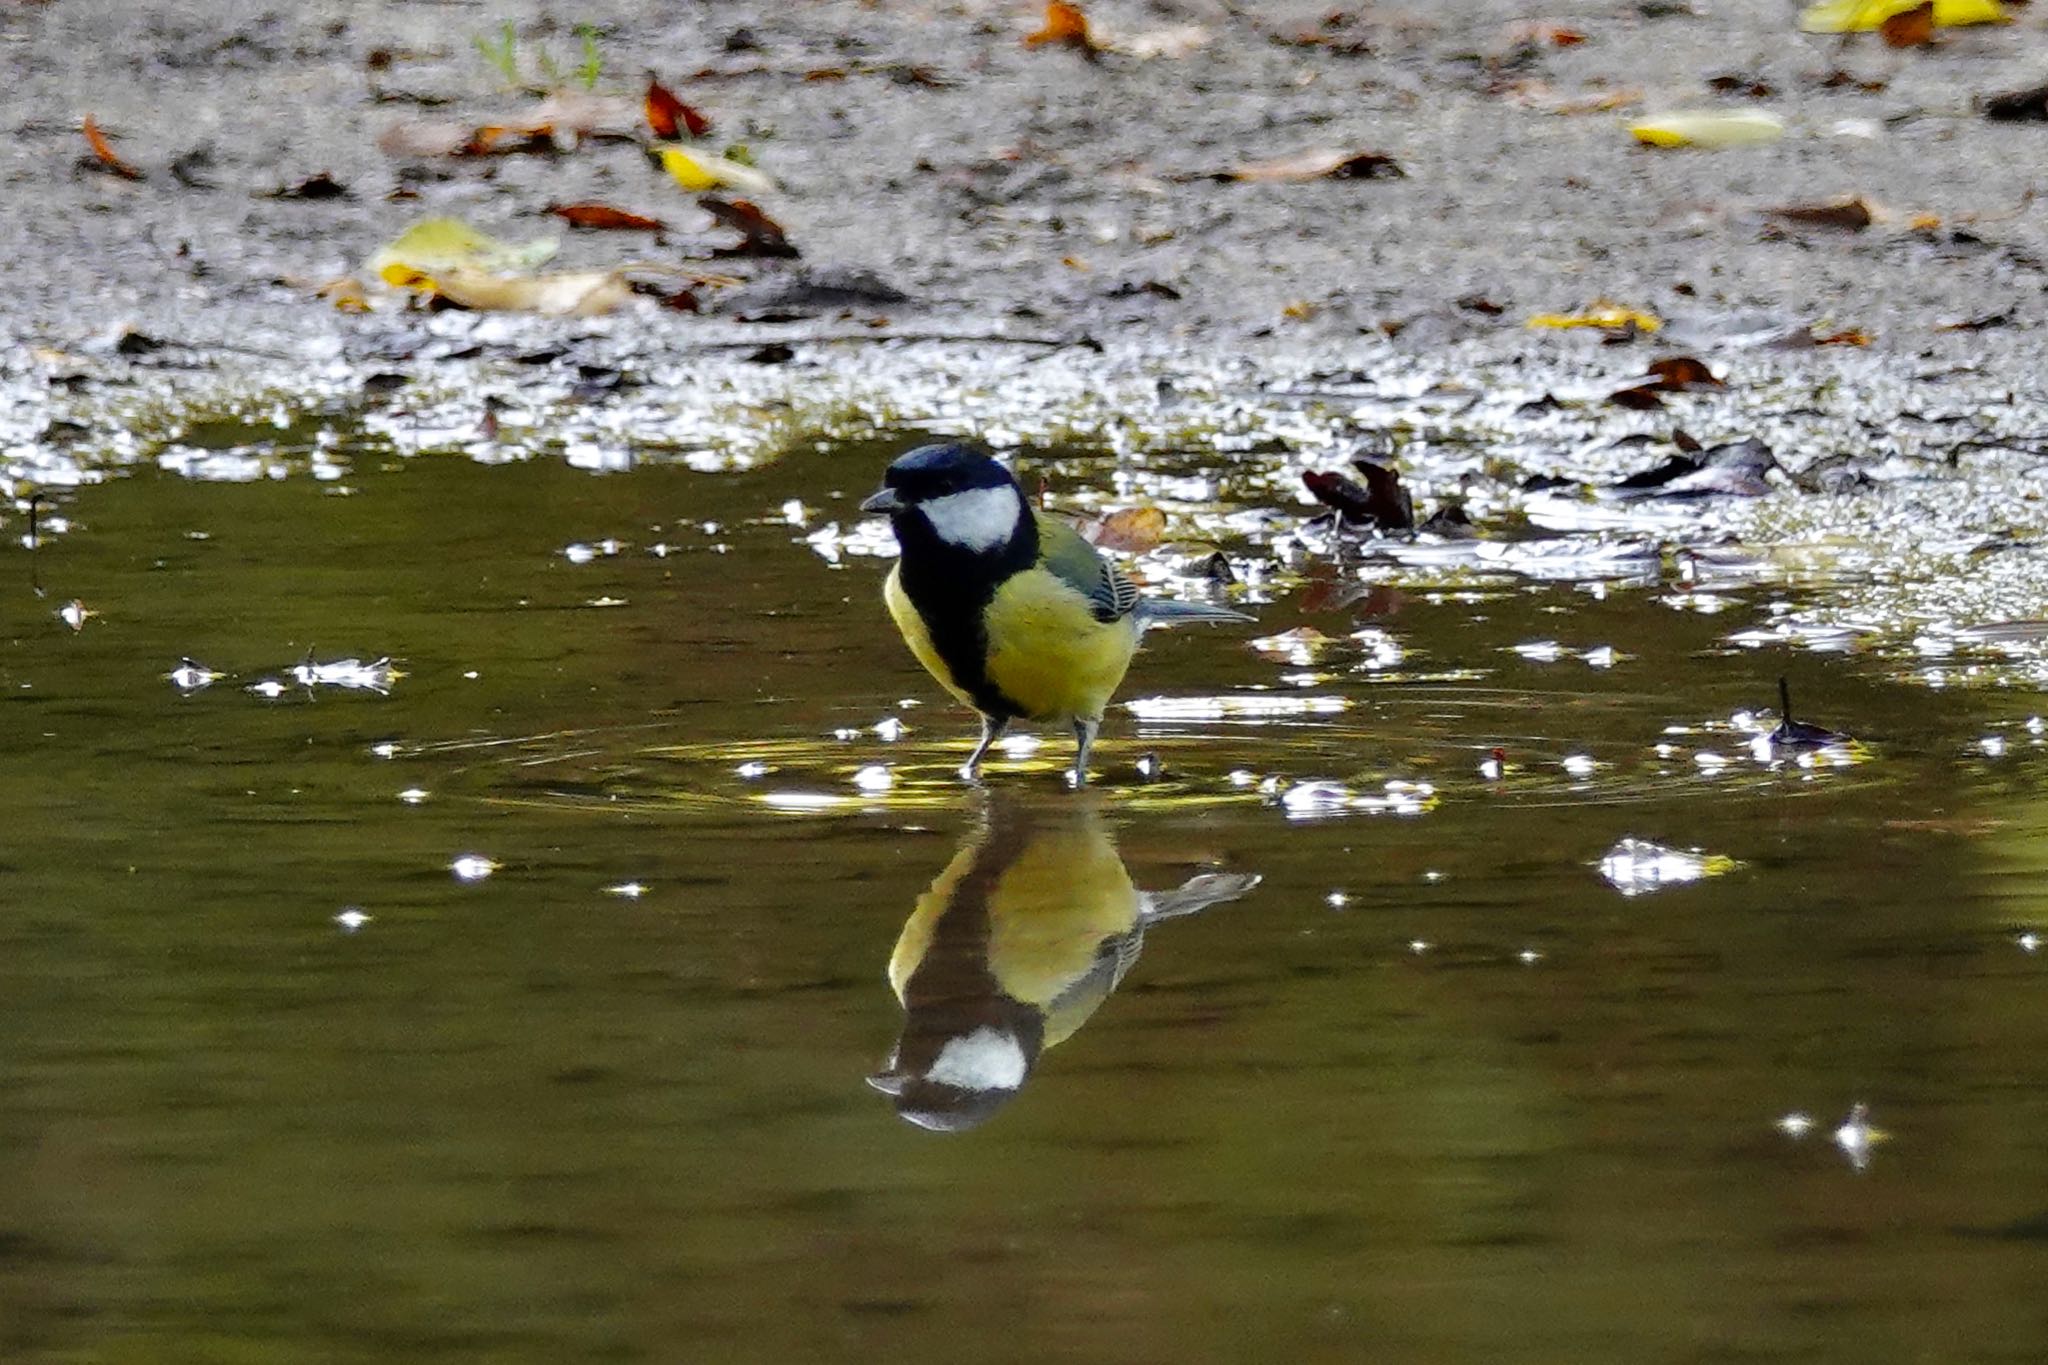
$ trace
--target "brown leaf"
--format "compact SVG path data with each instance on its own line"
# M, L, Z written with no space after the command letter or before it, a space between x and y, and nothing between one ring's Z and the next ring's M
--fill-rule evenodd
M1818 346L1844 345L1862 347L1870 345L1873 339L1871 334L1859 329L1846 329L1829 334L1815 336L1814 344Z
M1070 47L1093 57L1098 48L1091 36L1086 16L1078 6L1065 0L1047 0L1044 27L1026 36L1025 44L1034 47L1052 45Z
M571 227L589 230L637 231L661 232L667 230L660 220L619 209L602 203L585 201L571 204L549 205L546 211L565 220Z
M1302 475L1304 484L1318 501L1336 511L1342 521L1388 529L1407 529L1414 525L1412 502L1394 470L1365 460L1356 460L1352 463L1367 480L1364 485L1336 471L1307 471Z
M1635 410L1650 410L1661 409L1664 405L1659 391L1662 386L1656 382L1620 389L1610 395L1608 401L1612 405Z
M1673 392L1701 389L1720 389L1726 387L1724 382L1714 376L1705 363L1690 355L1676 355L1653 361L1647 368L1647 373L1656 381L1648 387Z
M1136 554L1142 554L1156 547L1162 540L1166 526L1165 514L1156 507L1138 507L1111 512L1079 527L1082 537L1100 548Z
M694 138L706 136L711 130L711 122L698 111L684 103L668 90L650 72L645 95L645 114L647 123L655 138L666 141L677 139L680 130Z
M555 137L555 129L552 124L522 124L486 125L477 128L455 154L463 156L482 156L530 153L549 154L559 150Z
M1690 454L1697 454L1703 449L1702 444L1695 438L1681 428L1674 428L1671 438L1673 444L1681 453Z
M116 153L92 116L88 113L82 120L81 129L96 159L96 164L113 174L132 181L144 180L144 173Z
M1323 148L1310 150L1288 156L1240 165L1215 178L1250 182L1275 183L1305 182L1325 178L1348 179L1383 179L1404 177L1405 172L1391 156L1380 153Z
M721 223L742 233L743 239L737 246L716 249L714 254L720 256L754 256L789 259L798 257L800 253L787 239L784 229L749 201L743 199L725 200L706 195L699 198L699 205Z
M1766 210L1766 215L1780 220L1812 226L1857 231L1869 227L1876 218L1872 206L1860 196L1851 195L1825 202L1783 206Z
M1934 0L1927 0L1916 8L1889 16L1880 23L1879 30L1885 44L1896 49L1929 45L1935 36Z
M1588 36L1581 31L1548 21L1530 21L1513 25L1508 31L1508 39L1511 44L1566 48L1584 43Z

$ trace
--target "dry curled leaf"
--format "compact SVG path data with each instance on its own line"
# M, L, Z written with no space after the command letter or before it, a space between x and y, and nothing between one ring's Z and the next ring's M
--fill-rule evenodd
M1296 183L1326 178L1339 179L1382 179L1401 178L1406 174L1392 156L1375 152L1320 148L1268 160L1243 164L1219 175L1218 179L1268 183Z
M1660 384L1646 383L1621 389L1611 394L1607 401L1612 405L1634 410L1657 410L1664 406L1660 393Z
M672 140L684 133L691 137L704 137L711 131L711 123L705 116L679 99L650 72L644 99L646 121L654 137L661 140Z
M566 221L571 227L588 230L661 232L666 230L664 223L657 219L625 211L603 203L586 201L570 204L552 204L545 211Z
M93 117L89 113L82 118L81 130L89 145L99 167L121 178L136 181L144 179L144 173L116 153Z
M1158 546L1165 532L1166 520L1164 513L1154 506L1116 510L1079 527L1082 537L1100 548L1141 555Z
M1048 0L1043 27L1025 37L1026 46L1064 46L1083 52L1091 57L1099 50L1090 33L1087 19L1080 7L1065 0Z
M1832 346L1841 345L1861 347L1868 347L1874 338L1869 333L1860 329L1845 329L1824 335L1816 335L1813 342L1817 346Z
M699 205L721 223L742 233L742 241L736 246L717 249L714 254L720 256L751 256L788 259L796 258L801 254L787 239L784 229L752 203L743 199L723 200L713 196L702 196Z
M1652 314L1600 300L1582 312L1569 314L1538 314L1529 318L1525 325L1530 328L1564 330L1584 328L1595 328L1613 335L1631 335L1637 333L1653 333L1662 327L1662 321Z
M1870 226L1876 220L1876 212L1866 199L1852 195L1825 202L1783 206L1766 210L1767 216L1787 222L1852 231L1859 231Z

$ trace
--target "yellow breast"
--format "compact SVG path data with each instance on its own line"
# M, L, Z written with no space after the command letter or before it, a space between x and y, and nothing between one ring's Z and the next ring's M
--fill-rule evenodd
M1137 624L1130 616L1107 624L1094 619L1088 599L1056 575L1042 568L1033 568L1012 576L1000 586L985 614L988 636L987 675L1030 719L1043 721L1079 718L1098 720L1129 666L1138 641Z

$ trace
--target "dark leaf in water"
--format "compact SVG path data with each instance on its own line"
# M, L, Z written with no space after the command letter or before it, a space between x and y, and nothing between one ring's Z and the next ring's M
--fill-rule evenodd
M1178 289L1156 280L1148 280L1143 282L1124 281L1107 292L1106 297L1117 298L1150 295L1169 300L1180 300L1184 297Z
M1546 391L1541 397L1521 403L1515 410L1515 415L1519 417L1534 416L1563 410L1566 405L1553 394Z
M1477 529L1462 505L1447 505L1437 510L1417 528L1422 532L1448 539L1470 540L1477 537Z
M545 211L565 220L571 227L592 230L662 232L666 227L660 220L629 212L599 202L580 202L571 204L552 204Z
M1697 454L1703 447L1699 441L1681 428L1674 428L1671 438L1672 443L1681 453L1690 454Z
M1612 405L1635 410L1651 410L1663 408L1664 404L1659 391L1663 386L1655 382L1621 389L1611 394L1607 401Z
M1653 468L1636 473L1602 490L1608 497L1626 500L1644 497L1763 496L1771 490L1765 475L1778 465L1771 449L1760 440L1754 438L1710 447L1698 456L1674 455Z
M1997 121L2048 121L2048 83L2036 87L2008 92L1988 97L1984 103L1985 117Z
M350 191L329 173L323 171L292 184L280 187L267 193L264 197L287 200L321 201L349 197Z
M1505 312L1506 306L1482 294L1470 293L1461 296L1454 300L1454 305L1460 309L1481 314L1485 316L1497 316Z
M1527 476L1520 485L1520 491L1527 493L1547 492L1576 486L1573 480L1559 476L1542 474Z
M1932 43L1935 33L1935 8L1932 0L1927 0L1915 8L1888 16L1878 26L1885 45L1895 48L1904 48L1922 46Z
M743 359L749 363L765 365L786 363L794 358L795 353L793 347L780 342L766 344L747 354Z
M1614 492L1644 492L1659 489L1679 478L1696 472L1702 467L1699 460L1682 455L1669 457L1658 465L1628 476L1609 487Z
M1779 724L1768 737L1773 746L1795 749L1821 747L1849 742L1849 736L1812 724L1796 720L1793 716L1787 678L1780 676L1779 683L1781 718Z
M1823 202L1782 206L1765 210L1768 217L1795 224L1852 231L1859 231L1870 226L1876 217L1869 203L1860 196L1851 195Z
M1398 472L1391 467L1363 458L1355 458L1351 463L1364 477L1369 496L1368 512L1380 528L1386 530L1412 529L1415 523L1412 497L1402 485Z
M665 141L675 140L682 132L693 138L705 137L711 130L711 123L705 116L679 99L667 89L650 72L645 94L645 114L647 123L655 138Z
M1340 518L1363 524L1370 521L1371 494L1365 487L1343 474L1333 471L1305 471L1302 477L1305 485L1318 502L1335 510Z
M1657 382L1651 387L1672 392L1702 389L1725 389L1724 381L1716 378L1705 363L1690 355L1675 355L1653 361L1647 368L1647 373Z
M1774 87L1764 79L1740 73L1731 72L1709 77L1707 85L1718 93L1727 94L1739 94L1758 99L1769 98L1777 93Z
M144 173L117 154L91 114L86 114L82 120L81 130L94 156L94 160L85 164L127 180L136 181L144 179Z
M755 256L784 259L795 258L801 253L788 241L783 229L751 202L743 199L725 200L709 195L700 197L699 205L721 223L742 232L742 240L737 246L718 248L713 254L720 256Z
M172 161L169 168L171 177L186 188L207 191L217 188L217 184L205 173L213 166L215 158L214 150L210 144L203 144L181 154Z

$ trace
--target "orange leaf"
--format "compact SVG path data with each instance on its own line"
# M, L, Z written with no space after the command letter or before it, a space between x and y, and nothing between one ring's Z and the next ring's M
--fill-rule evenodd
M1933 41L1935 30L1935 11L1933 0L1929 0L1915 8L1892 15L1883 20L1878 27L1885 44L1896 49L1927 45Z
M1844 345L1865 347L1871 344L1872 338L1870 334L1859 329L1849 329L1814 338L1816 346Z
M1562 48L1579 45L1586 41L1586 35L1581 31L1546 21L1532 21L1513 26L1509 32L1510 41L1523 44Z
M125 179L138 181L144 178L143 172L119 156L113 149L91 115L87 113L82 120L81 129L99 163L112 173Z
M650 74L645 96L645 109L647 122L655 138L666 141L676 139L680 128L693 138L706 136L711 130L710 121L698 111L681 101Z
M1057 45L1071 47L1092 54L1096 49L1085 15L1079 7L1065 0L1048 0L1044 27L1026 37L1025 42L1030 46Z
M550 205L546 211L564 219L572 227L593 230L637 231L662 232L666 227L660 220L636 214L597 202L578 202L580 203Z
M1137 554L1146 552L1156 547L1163 538L1166 522L1165 514L1156 507L1139 507L1112 512L1083 525L1080 529L1083 538L1101 548Z
M1695 357L1687 355L1674 355L1651 362L1646 372L1656 381L1646 387L1664 391L1683 391L1691 389L1718 389L1726 387L1724 382L1714 376L1706 364Z

